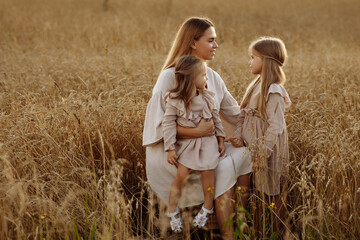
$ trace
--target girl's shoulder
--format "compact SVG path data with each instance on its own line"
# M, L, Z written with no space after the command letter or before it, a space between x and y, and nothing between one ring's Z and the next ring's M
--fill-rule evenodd
M173 103L171 102L184 102L181 98L177 98L175 93L168 91L167 91L164 96L164 100L167 104L167 102Z
M215 93L214 92L210 90L205 88L202 93L204 96L208 96L213 98L215 95Z
M186 111L185 103L182 99L178 98L174 98L176 97L175 93L167 92L164 97L164 100L166 104L166 108L171 108L176 109L176 115L179 117L181 117L189 119L193 116L191 110L190 113Z
M201 93L202 97L209 107L210 109L214 109L215 107L215 93L207 89L203 89L205 90Z
M278 94L283 98L285 103L285 107L289 107L291 105L291 101L289 95L286 90L284 86L282 85L273 83L273 84L270 85L269 90L267 95L266 100L268 100L270 94Z
M167 106L170 106L179 110L184 110L185 108L185 104L183 100L179 98L176 98L176 97L175 93L169 92L169 91L165 93L164 99L165 103L169 105Z

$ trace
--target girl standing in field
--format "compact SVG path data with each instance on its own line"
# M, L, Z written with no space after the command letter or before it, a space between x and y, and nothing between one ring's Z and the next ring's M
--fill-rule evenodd
M218 111L215 106L214 93L205 88L207 80L206 73L206 63L198 57L192 56L182 56L175 65L175 87L165 95L165 114L162 122L164 135L164 147L167 154L167 159L168 163L177 166L177 174L171 186L170 191L168 210L168 215L171 219L170 224L173 231L178 232L182 231L183 225L177 205L183 188L190 173L190 169L200 171L202 178L202 183L204 198L204 203L201 210L194 219L193 224L199 228L205 226L207 219L207 214L213 213L213 194L215 186L215 181L214 170L225 151L224 139L225 135L219 115ZM197 126L201 119L209 120L213 120L215 127L215 135L203 137L186 139L176 139L176 124L184 127L193 128Z
M248 87L240 106L241 110L240 116L235 133L230 142L235 146L242 146L243 142L251 151L251 157L253 160L253 168L255 179L255 185L258 191L265 194L271 203L275 203L275 213L276 217L272 216L273 220L273 231L282 230L285 214L285 199L281 198L281 194L288 172L289 153L287 129L284 116L285 108L289 107L291 103L289 96L283 85L285 81L285 75L282 68L287 57L287 53L284 44L280 39L263 37L253 42L250 46L249 50L251 54L250 69L253 74L259 75Z
M178 173L176 167L167 163L167 154L164 150L163 133L163 120L165 112L165 104L164 97L167 91L175 87L175 61L183 56L188 55L196 56L204 61L209 61L213 59L218 48L215 29L213 23L206 18L192 17L184 22L178 31L161 72L153 89L152 96L148 104L146 112L143 135L143 144L146 148L146 170L147 178L153 191L162 202L168 205L171 184ZM250 174L252 167L250 159L245 147L237 148L225 142L225 155L215 169L215 180L214 207L218 223L223 239L233 239L233 229L223 227L226 221L234 211L233 206L235 195L235 185L238 180L242 189L248 189L250 182ZM215 93L215 107L219 112L225 133L233 133L238 118L240 113L240 109L236 101L229 92L219 74L207 66L206 72L208 89ZM180 208L202 204L204 200L203 196L201 176L197 171L189 176L187 183L184 187L178 204ZM212 120L208 121L202 119L195 128L187 128L177 125L177 138L195 138L213 136L215 127ZM241 198L242 204L246 206L249 193L245 192Z

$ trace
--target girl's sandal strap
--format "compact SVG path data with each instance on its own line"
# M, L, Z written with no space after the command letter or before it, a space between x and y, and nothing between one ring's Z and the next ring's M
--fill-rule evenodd
M168 217L172 218L181 213L179 211L177 208L175 211L176 212L170 213L168 211L167 215Z
M170 219L171 217L170 223L171 229L176 233L180 233L182 231L183 227L183 223L181 218L179 209L178 208L172 213L167 213L167 215ZM175 218L176 215L179 215L178 218Z
M202 208L203 213L200 213L200 210L199 212L195 217L193 221L193 225L198 228L201 228L205 226L208 220L208 214L212 214L214 212L213 209L213 208L210 210L206 209L203 205Z
M202 209L203 211L208 214L212 214L214 212L213 209L215 208L213 208L209 210L204 207L204 206L203 204Z

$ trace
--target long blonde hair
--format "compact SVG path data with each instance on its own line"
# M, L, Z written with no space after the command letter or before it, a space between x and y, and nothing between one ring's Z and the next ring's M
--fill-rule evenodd
M178 58L185 55L191 55L192 50L191 45L195 42L193 41L198 39L203 36L204 32L210 27L214 27L214 25L209 19L198 17L191 17L184 22L178 31L169 53L165 62L163 66L162 70L175 66L175 63Z
M249 86L239 107L244 108L248 105L252 94L255 88L260 84L261 88L258 101L257 110L262 117L266 117L266 97L267 97L270 85L274 83L279 84L284 84L286 80L282 67L284 65L287 58L287 52L284 43L280 39L272 37L262 37L257 40L251 43L249 48L250 54L254 50L259 54L262 59L262 68L260 77L257 77Z
M176 83L174 88L170 90L170 98L180 99L184 100L186 111L189 112L191 108L191 101L196 94L195 78L200 72L202 67L204 66L205 62L199 58L195 56L183 56L176 62L175 69L175 81Z

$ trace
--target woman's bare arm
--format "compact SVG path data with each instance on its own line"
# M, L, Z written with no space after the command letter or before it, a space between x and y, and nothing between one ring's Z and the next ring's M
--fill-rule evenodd
M215 128L214 124L212 120L208 121L207 121L204 119L202 119L196 128L187 128L177 125L177 137L180 138L196 138L200 137L211 136L215 134Z

